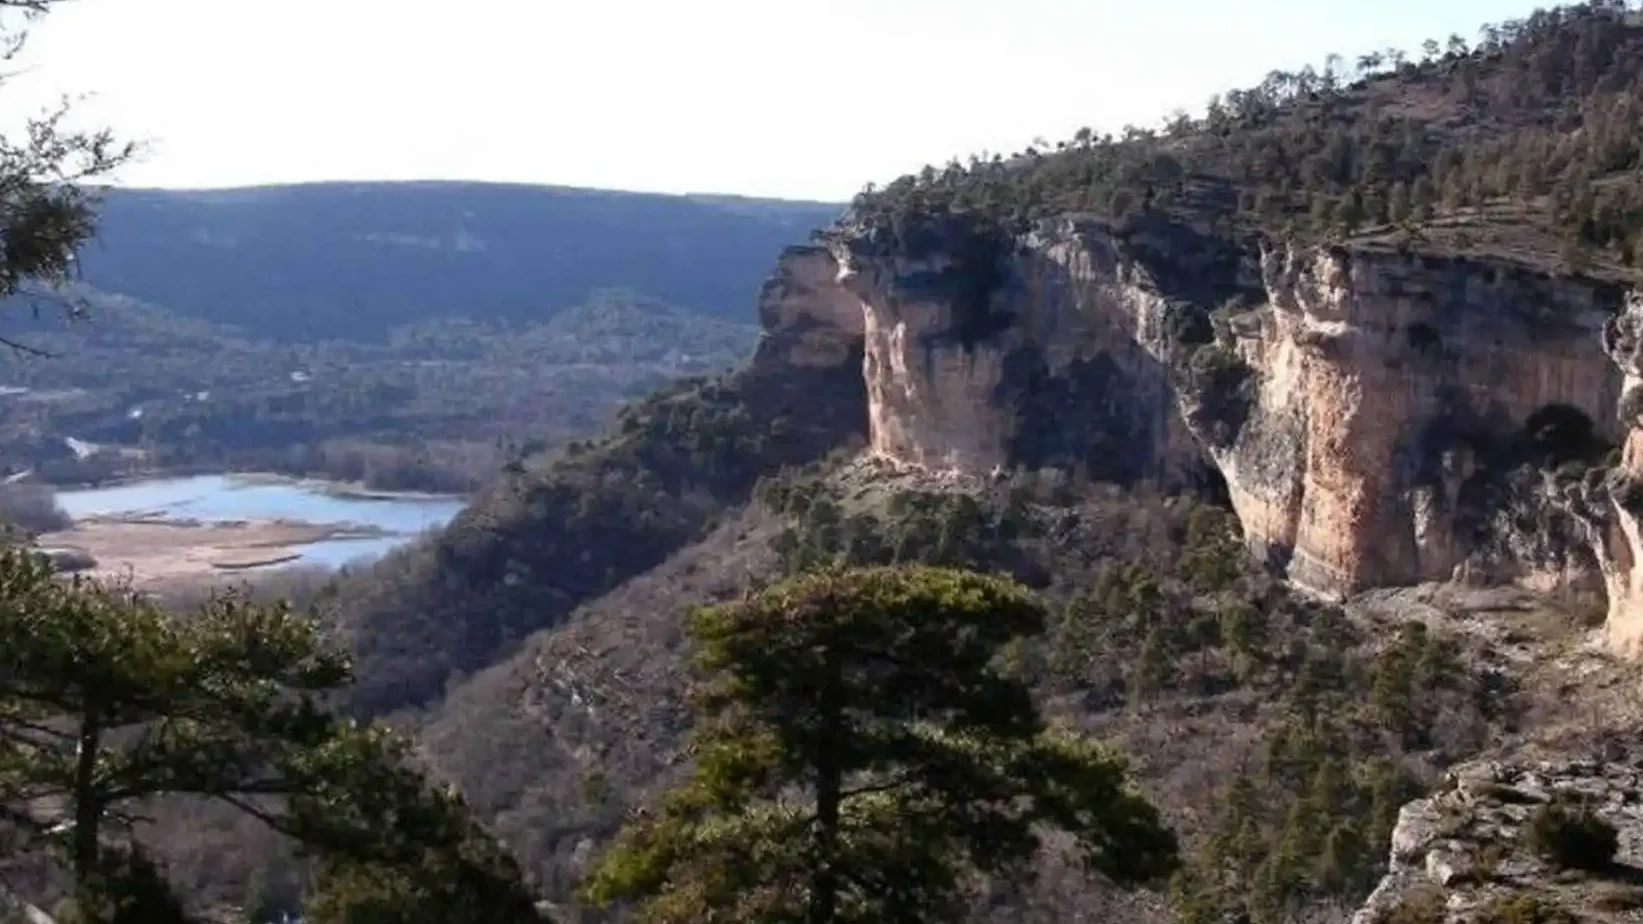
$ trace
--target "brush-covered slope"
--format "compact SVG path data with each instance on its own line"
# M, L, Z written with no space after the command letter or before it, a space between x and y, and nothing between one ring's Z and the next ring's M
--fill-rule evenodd
M341 183L208 191L106 190L98 238L83 251L77 301L94 324L64 324L60 311L27 312L20 303L0 319L0 336L37 352L0 351L0 383L31 391L0 403L0 470L71 484L156 470L271 470L369 482L373 487L473 491L510 457L595 432L620 404L677 377L716 373L747 358L757 331L746 311L777 252L832 220L840 208L826 204L466 183ZM88 459L69 452L69 439L106 448Z
M836 314L834 306L811 298L827 281L816 274L829 266L816 248L794 247L784 268L767 282L761 296L763 335L748 366L722 377L681 381L623 410L606 434L518 467L487 488L444 531L400 551L347 583L339 609L360 657L358 706L377 712L438 698L451 678L483 667L536 630L554 625L579 604L658 564L692 539L720 512L745 500L760 475L820 457L865 433L859 338L816 321Z
M1633 285L1643 225L1643 29L1623 6L1604 1L1491 28L1482 47L1441 49L1352 80L1334 72L1281 74L1161 133L1075 139L1056 150L929 170L867 195L816 245L787 250L759 304L766 337L752 366L690 407L664 395L632 412L605 440L527 473L523 494L499 487L440 538L368 574L345 614L364 643L369 705L381 709L437 695L441 679L479 668L431 710L424 732L434 759L464 785L559 898L621 816L684 762L680 620L684 610L812 561L933 560L1013 572L1043 589L1059 610L1053 633L1019 654L1046 697L1071 720L1120 741L1188 838L1193 859L1166 912L1161 897L1115 906L1050 858L1040 889L990 895L980 914L1016 920L1069 920L1074 908L1139 920L1344 920L1384 873L1398 809L1459 758L1554 725L1558 696L1594 696L1605 657L1580 645L1591 593L1626 585L1635 523L1621 516L1636 379ZM718 478L700 429L642 422L734 419L747 435L810 423L814 440L768 439L781 453L734 451L735 477ZM876 458L768 486L748 504L753 482L860 436ZM1522 587L1361 592L1381 585L1453 581ZM1609 718L1636 717L1636 695L1603 688ZM611 483L655 485L634 504L608 503ZM1293 593L1293 583L1350 601L1340 607ZM1239 559L1240 540L1287 583ZM1233 522L1197 510L1227 500Z

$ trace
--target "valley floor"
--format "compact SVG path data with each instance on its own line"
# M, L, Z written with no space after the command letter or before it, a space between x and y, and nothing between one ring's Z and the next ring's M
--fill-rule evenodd
M290 561L299 556L299 547L323 540L375 535L357 528L306 523L288 520L251 520L224 522L177 521L138 517L95 517L80 521L68 529L40 536L40 548L83 550L96 564L82 573L99 579L128 580L137 588L148 589L209 582L233 572Z

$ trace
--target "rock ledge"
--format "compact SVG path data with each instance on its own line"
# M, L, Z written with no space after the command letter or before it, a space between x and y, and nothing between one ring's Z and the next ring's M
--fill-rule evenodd
M1451 770L1437 792L1402 808L1392 839L1389 872L1353 918L1353 924L1379 924L1394 920L1410 922L1413 916L1397 912L1418 904L1433 910L1424 920L1472 924L1500 917L1490 913L1502 901L1530 895L1545 908L1558 908L1579 920L1614 921L1643 920L1643 762L1627 764L1574 760L1516 765L1489 760L1463 764ZM1619 849L1612 868L1598 872L1561 869L1536 855L1525 843L1525 831L1536 810L1555 801L1584 804L1618 831Z

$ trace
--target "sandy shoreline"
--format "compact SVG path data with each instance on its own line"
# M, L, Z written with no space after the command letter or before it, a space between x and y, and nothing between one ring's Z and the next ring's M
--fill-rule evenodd
M261 566L293 561L300 557L300 547L317 541L383 535L381 531L341 525L323 525L287 520L250 520L223 522L178 521L151 517L108 517L84 518L68 529L41 535L36 542L40 548L80 548L95 558L96 566L82 574L103 579L129 579L137 586L184 581L206 581Z

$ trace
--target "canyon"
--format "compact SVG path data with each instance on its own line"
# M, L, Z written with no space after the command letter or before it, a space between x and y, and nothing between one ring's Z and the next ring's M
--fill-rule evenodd
M1042 889L988 899L987 920L1227 921L1344 920L1389 872L1391 896L1419 858L1387 855L1400 806L1434 791L1446 770L1480 758L1524 768L1523 745L1556 730L1555 761L1637 721L1634 655L1643 653L1643 309L1634 100L1643 29L1608 5L1537 16L1475 54L1459 49L1360 78L1278 73L1187 124L935 168L862 192L842 219L781 254L757 301L761 337L749 361L720 376L678 383L626 408L603 435L538 459L487 488L445 531L342 587L345 628L362 665L355 707L377 715L414 707L431 765L459 785L564 907L596 849L688 764L690 645L680 621L690 610L764 586L806 562L943 564L1013 576L1045 598L1053 625L1011 657L1059 720L1134 756L1138 783L1164 808L1192 851L1184 893L1131 901L1046 863ZM1594 754L1609 790L1635 792L1635 775ZM1541 776L1584 778L1591 768L1556 763Z

